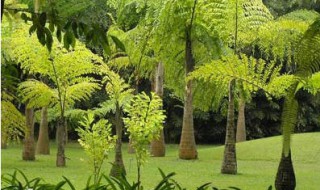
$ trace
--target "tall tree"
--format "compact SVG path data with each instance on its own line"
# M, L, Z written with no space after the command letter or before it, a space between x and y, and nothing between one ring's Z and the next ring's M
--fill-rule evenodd
M72 51L67 51L62 49L61 45L57 44L54 46L50 54L47 49L36 42L35 37L29 37L29 35L26 27L22 27L21 29L16 31L15 36L9 41L12 42L4 47L6 53L13 59L20 63L22 68L32 74L40 74L49 78L52 85L48 85L38 80L32 79L26 81L20 84L19 89L24 102L28 102L28 108L40 108L44 106L56 107L59 111L60 114L58 120L57 132L58 136L58 148L56 164L58 166L66 166L66 157L64 151L66 136L65 138L66 126L65 111L73 106L75 102L88 99L93 91L100 87L92 77L84 77L85 74L94 73L95 71L95 65L91 62L102 63L102 59L94 55L81 44L80 44Z
M164 70L164 66L162 62L159 62L157 66L155 72L154 83L154 90L157 95L161 98L163 98L163 90ZM161 157L165 156L165 150L164 133L163 128L160 133L160 135L159 139L156 139L151 142L151 146L150 151L151 155L157 157ZM162 109L161 107L160 109Z

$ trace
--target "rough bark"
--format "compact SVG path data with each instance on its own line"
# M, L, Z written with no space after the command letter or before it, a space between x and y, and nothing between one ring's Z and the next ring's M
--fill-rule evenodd
M193 107L192 103L193 101L192 80L189 80L186 85L185 90L184 105L183 122L182 131L179 148L179 158L182 159L197 159L197 153L195 139L194 134L193 111ZM191 30L191 26L186 29L186 35L185 58L185 62L186 76L191 72L194 70L195 63L192 52Z
M118 104L116 106L116 124L115 122L116 130L116 134L118 138L117 138L115 150L115 159L114 161L110 172L110 176L117 177L122 177L122 175L126 175L126 172L125 167L123 162L122 151L122 139L123 127L122 116L120 108Z
M239 108L237 124L236 137L236 142L241 142L246 141L246 133L245 116L245 102L243 98L241 96L239 103Z
M151 143L151 149L150 151L152 156L157 157L164 157L165 155L165 148L164 133L163 128L160 133L160 135L159 139L153 140ZM161 62L159 62L156 69L154 83L154 90L157 95L162 98L163 96L163 86L164 70L163 63Z
M43 107L41 111L41 119L40 124L39 135L37 143L36 153L38 154L49 155L50 153L49 139L48 128L48 107Z
M64 119L63 117L59 119L57 129L57 149L56 166L58 167L62 167L66 166L65 148L66 140L66 129L65 117Z
M275 182L275 186L276 190L294 190L296 185L296 181L295 176L293 165L291 157L291 150L286 158L283 152L282 154L278 169Z
M225 144L224 155L222 164L221 173L226 174L236 174L237 172L236 148L235 124L234 121L234 96L235 80L232 80L229 85L229 94L228 113L227 120L226 135Z
M27 108L25 109L26 121L26 127L24 141L22 156L22 159L25 160L35 160L35 150L34 131L34 110L31 108Z

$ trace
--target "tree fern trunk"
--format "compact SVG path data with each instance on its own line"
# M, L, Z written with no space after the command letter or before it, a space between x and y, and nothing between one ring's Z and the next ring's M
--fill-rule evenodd
M155 157L164 157L165 155L165 148L164 133L163 128L161 132L160 131L160 135L159 139L153 140L151 143L151 155ZM163 96L163 86L164 70L163 63L161 62L159 62L156 69L155 76L154 90L157 95L162 98Z
M65 148L66 140L66 127L65 118L63 117L61 117L58 122L57 131L57 149L56 166L58 167L62 167L66 166Z
M41 111L41 118L39 134L36 151L37 153L38 154L49 155L50 153L49 139L48 128L48 107L43 107Z
M194 134L193 111L193 104L192 106L193 99L192 84L192 80L189 80L186 85L185 90L184 105L183 122L181 138L179 148L179 158L184 159L197 159L197 153L195 139ZM191 29L191 26L186 29L186 36L185 57L186 61L185 59L186 76L188 76L188 74L194 70L194 66L195 66L194 60L192 52Z
M282 152L281 160L278 169L276 177L275 184L276 190L294 190L296 185L296 181L295 176L293 165L291 157L291 151L289 151L289 153L287 157Z
M126 172L125 167L123 162L122 151L122 141L123 125L121 113L121 111L118 104L116 106L116 134L118 138L117 138L115 150L115 159L112 166L110 173L110 176L117 177L121 177L122 175L126 175Z
M241 142L246 141L246 133L245 116L245 101L242 96L241 98L240 96L239 107L238 118L237 123L236 138L236 142Z
M34 110L31 108L27 108L25 109L26 121L26 128L24 142L23 151L22 156L23 160L35 160L35 150L34 131Z
M236 138L235 134L234 113L234 96L235 80L232 80L229 85L229 97L228 114L226 132L224 155L222 164L221 173L226 174L236 174L237 172L236 148L236 143L235 145Z

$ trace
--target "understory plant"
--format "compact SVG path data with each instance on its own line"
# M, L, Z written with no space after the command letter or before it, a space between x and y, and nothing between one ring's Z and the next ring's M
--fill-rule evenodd
M162 123L163 123L165 118L164 111L158 108L162 108L162 102L161 98L154 93L151 93L151 96L149 96L143 92L133 97L130 103L126 106L124 110L128 116L124 120L125 126L129 135L132 145L135 150L137 165L137 175L138 173L137 181L140 185L140 169L143 164L146 160L148 156L148 147L151 142L155 139L159 138L161 131L163 127Z
M89 162L91 163L93 167L94 183L97 184L98 182L102 165L105 159L107 159L110 151L114 148L117 136L111 136L111 124L109 124L107 120L101 118L98 122L94 122L94 114L89 112L85 117L84 115L83 121L78 122L82 126L76 129L80 137L79 142L84 149L89 158Z

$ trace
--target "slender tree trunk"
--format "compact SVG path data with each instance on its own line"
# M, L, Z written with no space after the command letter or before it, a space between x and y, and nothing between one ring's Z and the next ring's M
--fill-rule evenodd
M135 88L134 93L134 94L138 94L139 92L139 84L140 80L138 76L138 72L136 70L135 76L136 74L135 80L134 90ZM128 153L131 154L135 153L135 149L133 148L131 139L129 139L128 148Z
M226 132L224 155L222 164L221 173L226 174L236 174L237 172L236 148L235 126L234 119L234 96L235 80L231 80L229 86L229 97L228 114Z
M165 155L165 148L164 133L163 128L160 133L160 135L159 139L153 140L151 143L151 155L155 157L164 157ZM161 62L159 62L156 69L155 75L155 79L154 90L157 95L162 98L163 96L163 88L164 70L163 63Z
M2 21L3 16L4 6L5 0L1 0L1 23Z
M243 97L241 96L240 95L239 108L237 124L236 137L236 142L241 142L246 141L246 133L245 116L245 101Z
M193 99L192 84L192 80L188 80L185 88L184 107L183 122L182 131L179 148L179 158L182 159L197 159L197 153L195 139L194 134L193 111L193 104L192 106ZM185 59L186 76L188 76L188 74L194 70L195 63L192 52L191 30L191 26L186 28L186 38L185 57L186 61Z
M122 139L123 127L122 116L120 108L118 104L116 106L116 134L118 138L117 138L115 150L115 160L113 164L110 172L110 176L117 177L122 177L122 175L126 175L126 172L125 167L123 162L122 153Z
M7 142L6 138L2 137L1 138L1 149L7 149Z
M275 186L276 190L294 190L296 185L296 181L295 176L293 165L291 157L291 150L286 158L283 152L281 158L281 160L278 169L275 182Z
M43 107L41 111L41 117L40 126L39 135L37 143L37 148L36 150L37 154L49 155L50 153L49 139L48 128L48 107Z
M22 156L23 160L35 160L35 150L34 131L34 110L31 108L27 108L25 109L26 121L26 128L24 142L23 151Z
M58 119L57 134L57 149L56 166L58 167L62 167L66 166L65 148L66 142L66 126L65 119L66 118L62 117Z

